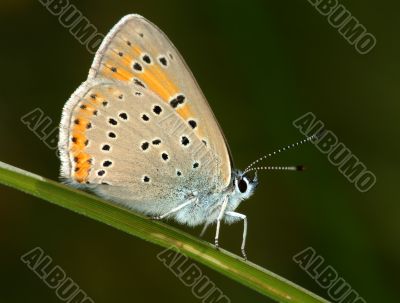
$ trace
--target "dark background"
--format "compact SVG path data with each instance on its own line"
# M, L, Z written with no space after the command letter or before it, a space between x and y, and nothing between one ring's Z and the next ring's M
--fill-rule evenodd
M377 39L377 46L368 55L361 55L306 1L117 1L75 1L71 2L104 34L125 14L139 13L158 25L171 39L187 61L209 101L227 137L238 167L243 168L260 155L302 138L300 132L292 126L292 121L310 110L377 176L377 184L368 193L361 193L313 146L309 145L270 160L269 164L305 164L310 168L303 174L274 172L262 173L260 185L254 197L242 204L240 209L249 219L248 253L250 260L279 274L327 298L326 290L322 289L292 261L293 255L311 245L367 302L398 302L399 272L399 216L398 179L394 164L398 163L399 109L399 30L397 1L340 1ZM0 221L0 302L60 302L53 292L18 259L22 254L37 246L42 248L97 302L199 302L183 284L156 259L161 248L17 191L1 186ZM20 121L20 117L38 107L53 120L53 127L57 126L64 103L79 84L86 79L93 57L39 2L27 1L0 1L1 68L0 160L55 180L58 178L59 162L54 153ZM201 270L234 302L272 302L253 291L200 265ZM221 244L228 250L239 253L242 224L222 227Z

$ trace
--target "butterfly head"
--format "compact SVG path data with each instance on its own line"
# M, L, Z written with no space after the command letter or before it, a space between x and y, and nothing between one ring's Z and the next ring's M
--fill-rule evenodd
M253 177L249 173L245 173L241 171L235 171L233 175L233 179L234 195L240 200L248 199L254 192L258 184L257 172L256 171Z

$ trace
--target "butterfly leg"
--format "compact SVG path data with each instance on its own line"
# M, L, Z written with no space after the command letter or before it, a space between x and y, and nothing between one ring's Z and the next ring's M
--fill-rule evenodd
M247 219L246 215L240 213L229 211L225 213L227 216L231 216L235 218L243 220L244 227L243 230L243 236L241 248L242 255L245 260L247 260L247 256L245 250L246 241L247 235Z
M202 238L204 235L207 229L210 224L211 223L205 223L203 228L199 236Z
M226 197L225 196L223 203L222 203L220 212L217 218L216 234L215 237L215 246L217 250L219 247L219 238L220 224L223 217L224 216L226 207L228 202L228 198Z
M151 219L156 220L161 220L170 215L176 212L190 204L197 201L197 199L192 199L188 201L183 203L172 209L166 213L162 214L163 215L155 216L151 217Z

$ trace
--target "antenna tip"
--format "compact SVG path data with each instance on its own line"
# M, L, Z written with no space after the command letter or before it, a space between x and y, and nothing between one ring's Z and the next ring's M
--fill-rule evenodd
M321 129L316 133L312 136L317 140L318 140L322 138L325 134L328 131L324 128Z
M296 168L297 171L304 171L305 170L305 166L303 165L297 165Z

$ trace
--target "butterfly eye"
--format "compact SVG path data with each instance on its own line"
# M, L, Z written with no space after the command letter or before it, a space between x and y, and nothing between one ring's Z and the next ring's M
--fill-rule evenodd
M245 193L247 191L247 187L248 187L247 183L244 179L240 179L239 181L238 179L238 188L241 193Z

